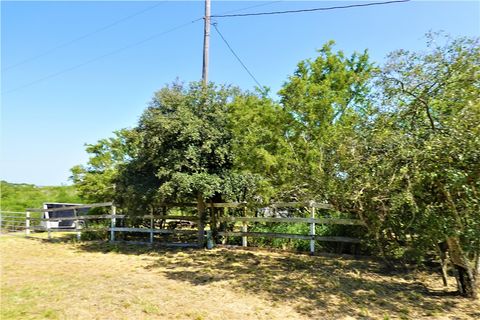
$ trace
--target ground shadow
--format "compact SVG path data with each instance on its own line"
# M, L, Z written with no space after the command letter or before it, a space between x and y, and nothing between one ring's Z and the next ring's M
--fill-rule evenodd
M383 265L377 261L369 259L355 259L342 256L311 256L299 254L262 251L251 251L224 248L211 250L184 248L167 248L97 242L79 243L80 250L108 253L112 252L131 255L149 254L151 260L145 268L153 272L157 272L172 280L186 282L196 286L205 286L216 283L237 290L244 290L246 294L257 294L275 303L288 303L300 313L311 318L325 317L330 318L348 315L364 318L395 317L407 319L414 317L433 317L454 312L456 304L465 300L452 291L436 290L429 288L413 273L385 273ZM466 313L474 319L480 317L480 312L473 308Z
M390 277L378 275L379 264L365 261L351 261L317 257L273 256L260 256L250 253L221 250L205 255L194 253L190 259L161 258L147 268L161 270L168 278L180 281L187 281L194 285L204 285L219 281L224 281L248 292L266 294L271 300L281 302L303 302L296 307L298 312L310 317L318 316L319 310L328 310L328 314L369 316L371 314L385 314L401 316L408 316L412 309L421 309L434 312L446 307L435 301L427 298L429 291L423 284L411 281L393 282Z

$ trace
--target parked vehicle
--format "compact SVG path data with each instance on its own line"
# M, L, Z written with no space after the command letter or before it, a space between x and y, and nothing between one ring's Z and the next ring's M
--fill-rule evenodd
M82 205L83 204L67 203L44 203L43 206L44 209L50 209L65 208L65 210L57 211L45 211L42 216L43 219L54 219L47 221L41 221L41 226L47 229L75 229L77 221L69 219L70 220L62 220L62 218L73 218L79 216L86 215L89 209L90 208L83 208L75 210L67 208L69 207ZM85 224L85 220L78 220L79 228L82 228Z

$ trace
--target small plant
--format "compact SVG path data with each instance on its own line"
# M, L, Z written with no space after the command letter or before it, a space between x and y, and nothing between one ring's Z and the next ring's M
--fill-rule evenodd
M85 241L100 240L107 241L109 238L109 233L105 224L106 223L89 223L87 227L81 234L81 240Z

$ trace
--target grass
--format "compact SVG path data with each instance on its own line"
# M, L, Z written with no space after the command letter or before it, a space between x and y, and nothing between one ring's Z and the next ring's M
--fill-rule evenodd
M26 208L38 208L42 206L43 202L57 202L78 203L82 201L77 194L73 186L36 186L32 184L21 184L9 183L5 181L0 181L0 186L1 192L0 196L1 210L6 211L17 211L24 212Z
M50 242L40 239L29 239L2 235L0 239L1 265L1 319L297 319L480 319L480 302L462 298L452 293L454 288L442 289L439 275L420 272L412 274L394 274L384 272L379 264L373 261L317 256L313 257L289 253L232 249L196 250L192 249L184 250L150 249L146 247L97 243Z

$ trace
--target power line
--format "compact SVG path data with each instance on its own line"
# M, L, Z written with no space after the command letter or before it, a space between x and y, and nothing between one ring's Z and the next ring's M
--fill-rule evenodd
M229 13L239 12L242 11L258 7L266 6L269 5L286 1L287 0L280 0L276 1L268 1L268 2L255 5L232 10L223 12L219 15L225 15ZM201 17L199 18L194 20L191 22L195 22L201 20L202 20L206 17ZM209 16L212 17L214 17L214 15Z
M22 65L26 63L37 59L47 55L57 50L68 46L98 33L109 29L121 23L146 12L152 10L167 1L164 0L134 13L117 20L109 24L103 26L91 32L86 33L78 37L62 43L47 50L37 55L27 58L12 65L2 68L2 71L6 71L17 67Z
M158 33L139 41L91 59L79 64L48 75L10 90L1 93L7 94L36 84L74 70L112 55L119 53L123 51L142 44L163 35L177 30L191 24L204 19L204 16L199 18L165 31ZM152 9L158 6L165 1L156 4L119 20L97 30L72 40L49 50L49 51L23 61L9 67L7 69L13 68L17 66L45 55L55 50L68 45L72 43L109 28L114 25ZM258 5L246 7L239 9L233 11L236 12L249 9L255 7L276 3L282 1L274 1Z
M238 9L227 11L220 14L222 15L229 14L231 13L238 12L254 8L270 5L277 3L283 2L286 0L281 0L277 1L268 1L268 2L255 5Z
M256 83L259 87L260 88L262 88L263 87L255 77L249 70L239 57L235 52L228 42L219 30L217 26L217 23L214 23L212 24L214 28L224 42L232 53L236 58L242 66Z
M107 57L137 46L161 36L172 32L191 24L204 19L204 16L194 20L172 28L162 32L154 34L144 39L102 55L96 57L66 69L53 73L41 78L2 93L10 93L19 90L79 68ZM268 15L306 12L321 11L359 7L363 7L396 3L407 2L411 0L394 0L396 1L376 2L363 4L329 7L296 10L267 12L261 13L229 14L211 15L211 17L223 18L234 17ZM67 42L53 48L39 55L35 56L1 70L10 69L45 55L53 51L66 46L109 28L133 17L153 9L167 0L165 0L121 19L103 27ZM261 87L262 86L238 56L218 29L216 23L213 25L216 31L239 62L256 83ZM270 2L238 9L230 12L236 12L280 2L283 1L270 1Z
M162 32L154 34L146 38L115 50L88 60L84 62L71 67L48 75L39 79L4 92L1 93L5 94L10 93L38 83L60 75L97 61L109 56L116 54L131 48L135 47L159 37L164 35L175 31L198 21L198 20L188 22L177 26Z
M360 4L356 4L341 6L324 7L307 9L291 10L281 11L263 12L255 13L233 14L212 15L211 18L221 18L242 17L252 16L271 15L288 14L295 13L299 13L319 11L326 11L340 9L344 9L360 7L366 7L371 6L384 5L398 3L408 2L411 0L393 0L395 1L375 2Z

